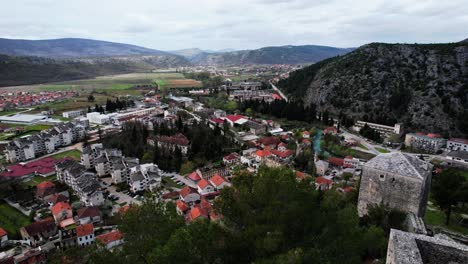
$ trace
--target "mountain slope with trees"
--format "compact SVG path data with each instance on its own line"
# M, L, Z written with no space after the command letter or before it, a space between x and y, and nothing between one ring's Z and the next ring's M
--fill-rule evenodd
M429 132L440 132L447 136L468 136L468 63L468 44L463 42L443 44L394 44L374 43L366 45L346 55L325 60L291 73L289 78L280 81L279 86L293 98L304 101L305 105L315 105L318 111L328 111L336 116L343 115L357 119L391 125L397 122L402 123L411 130L419 130Z
M159 67L169 67L189 65L189 62L180 56L168 55L157 55L133 57L111 57L79 59L55 59L39 57L16 56L0 55L0 87L5 86L11 86L55 82L72 80L93 78L97 76L135 72L147 72Z
M0 38L0 54L4 54L22 56L33 56L61 58L70 57L84 57L107 56L118 56L141 55L168 55L170 54L163 51L141 47L139 46L112 42L88 39L72 38L68 38L44 40L33 40L11 39Z
M212 53L202 52L190 58L193 64L208 65L231 65L254 64L289 64L312 63L317 62L332 57L345 54L351 51L353 49L345 49L325 46L309 45L302 46L290 46L268 47L252 50L247 50L219 53Z

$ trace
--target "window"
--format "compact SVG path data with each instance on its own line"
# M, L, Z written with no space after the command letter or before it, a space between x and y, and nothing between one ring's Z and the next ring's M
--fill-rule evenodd
M384 181L385 179L385 175L381 174L379 177L381 181Z
M81 236L79 239L80 243L82 240Z

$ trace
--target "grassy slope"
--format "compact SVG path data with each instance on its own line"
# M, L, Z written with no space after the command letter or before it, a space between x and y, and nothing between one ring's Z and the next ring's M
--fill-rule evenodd
M4 228L8 233L10 237L19 237L19 229L22 227L27 225L31 223L30 219L14 208L10 206L6 203L2 201L0 204L0 227Z

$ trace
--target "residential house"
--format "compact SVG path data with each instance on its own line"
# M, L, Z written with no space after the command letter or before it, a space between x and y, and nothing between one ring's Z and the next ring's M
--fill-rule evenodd
M342 168L344 165L344 159L342 158L333 157L329 157L328 159L329 165L333 166L331 167L335 167Z
M77 222L78 222L82 225L90 223L100 223L102 218L101 212L98 207L94 206L89 206L91 207L83 207L77 210L77 216L76 214Z
M260 139L259 142L259 143L262 148L269 147L272 149L276 148L278 144L282 143L281 142L279 138L274 136L269 136L271 137L265 137Z
M215 192L215 191L214 187L210 184L208 180L204 179L201 179L197 184L197 189L201 196L202 195L209 194Z
M186 177L192 181L192 182L197 183L200 179L201 181L201 177L200 174L196 171L193 172Z
M96 236L96 240L107 249L109 250L123 243L123 236L121 232L117 230L115 230L110 232Z
M325 175L325 174L329 167L329 163L327 161L321 160L317 160L319 161L315 161L316 173L318 175Z
M49 181L43 181L36 186L36 196L38 199L42 199L47 196L54 194L56 192L55 188L55 184Z
M322 191L331 189L333 184L333 181L330 179L326 178L322 176L315 178L315 185L317 190L322 190Z
M237 153L234 152L224 157L223 158L223 163L226 165L233 165L238 163L239 161L240 163L240 155Z
M181 215L185 215L185 214L190 208L185 202L181 200L177 200L176 205L176 209L178 214Z
M88 224L83 224L76 227L76 232L77 242L78 246L82 246L81 247L90 245L94 243L95 239L94 231L94 227L92 223L86 223Z
M200 219L208 219L208 213L203 209L199 207L193 207L187 214L186 220L190 223L191 222Z
M197 191L197 189L195 189L189 186L185 186L180 192L180 200L188 204L195 203L195 202L200 200L201 196L200 195Z
M266 150L257 150L255 153L255 160L260 163L260 162L264 161L267 157L271 156L272 154L270 151Z
M172 136L158 136L155 138L151 137L147 139L147 143L152 146L155 146L155 141L156 141L159 148L166 148L170 149L174 151L177 147L185 156L188 152L188 150L190 143L190 142L187 137L180 133L177 134Z
M329 127L325 129L324 130L324 134L330 134L335 135L339 132L338 131L336 127Z
M60 202L56 204L51 208L51 209L54 219L57 223L58 223L65 219L71 218L73 217L72 210L70 204L69 204L65 202Z
M49 217L30 224L27 226L20 228L20 232L22 239L30 242L32 246L36 246L40 244L45 243L49 238L57 233L57 226L53 218Z
M356 169L361 167L361 161L358 159L351 156L346 156L344 159L344 167L349 168L354 168Z
M216 188L216 190L220 190L225 187L228 186L230 186L230 183L223 177L218 174L214 175L209 181L210 184Z
M303 132L302 133L302 137L308 139L310 138L310 132L309 131L305 131Z

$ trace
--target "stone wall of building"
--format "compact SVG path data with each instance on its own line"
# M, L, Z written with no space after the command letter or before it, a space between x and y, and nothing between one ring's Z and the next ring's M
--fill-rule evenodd
M378 204L383 203L391 208L403 211L413 213L418 216L423 217L425 212L430 186L430 175L424 179L420 179L412 177L408 177L398 174L367 167L364 164L359 194L358 211L360 216L367 214L368 207L372 204Z

